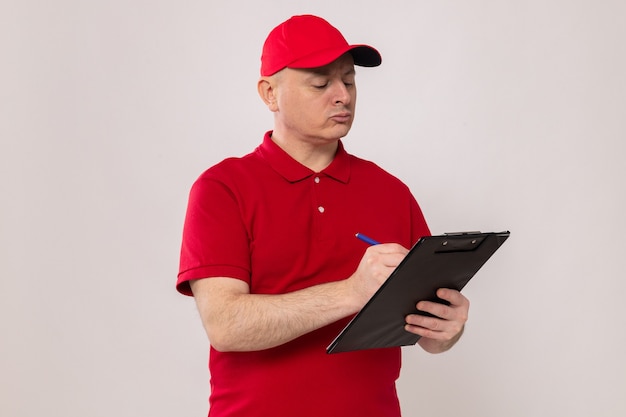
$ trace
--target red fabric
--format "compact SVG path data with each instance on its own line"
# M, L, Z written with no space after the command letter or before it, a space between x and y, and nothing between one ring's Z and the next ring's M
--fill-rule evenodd
M240 279L248 282L252 293L279 294L350 277L368 245L355 238L355 233L361 232L381 242L396 242L408 247L429 231L418 205L405 185L372 163L347 154L341 144L333 163L318 175L295 161L271 141L268 131L261 146L245 157L228 159L204 172L192 187L185 225L177 289L184 294L190 295L188 280L220 276ZM400 349L385 349L327 355L324 349L350 318L346 318L279 347L258 352L226 353L211 350L209 363L211 376L210 416L280 417L285 416L400 416L395 389L400 367Z
M334 61L348 51L353 55L355 65L373 67L381 64L382 58L376 49L367 45L349 45L339 30L320 17L309 15L301 15L292 17L279 25L271 31L264 43L261 61L261 76L270 76L286 67L295 68L317 68L328 64Z

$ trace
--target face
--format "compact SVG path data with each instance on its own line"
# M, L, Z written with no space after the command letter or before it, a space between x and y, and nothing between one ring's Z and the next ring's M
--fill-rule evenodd
M313 69L292 69L288 68L275 75L275 83L274 96L276 101L274 107L270 107L275 113L275 132L284 137L307 142L313 144L322 144L337 140L347 135L353 122L356 99L355 73L352 55L348 53L328 65Z

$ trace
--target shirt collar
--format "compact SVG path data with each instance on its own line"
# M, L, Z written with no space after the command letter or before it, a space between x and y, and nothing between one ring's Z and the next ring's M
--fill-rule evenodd
M305 179L315 174L315 172L294 159L274 142L271 140L271 130L265 134L263 142L256 150L269 164L274 170L290 182L297 182ZM328 176L343 183L347 183L350 178L350 159L348 154L345 150L341 141L339 141L336 154L331 164L320 173Z

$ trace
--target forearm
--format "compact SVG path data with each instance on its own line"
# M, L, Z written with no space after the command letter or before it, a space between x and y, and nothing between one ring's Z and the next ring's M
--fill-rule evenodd
M254 294L243 292L224 291L217 285L213 285L211 289L204 289L204 293L211 292L205 302L201 302L202 297L196 297L204 326L212 346L219 351L249 351L266 349L277 346L357 312L361 306L352 293L348 280L314 286L294 292L276 295ZM210 281L215 278L201 281ZM209 282L203 284L215 284Z
M248 284L238 279L224 277L201 279L190 282L191 287L206 331L213 348L223 351L248 351L272 348L358 312L368 300L377 290L406 255L408 249L396 244L380 244L368 248L354 273L346 279L314 286L290 293L272 295L260 294L251 294Z

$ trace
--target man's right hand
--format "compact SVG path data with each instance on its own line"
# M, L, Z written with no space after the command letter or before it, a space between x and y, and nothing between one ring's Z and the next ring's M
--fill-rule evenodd
M349 279L358 298L358 302L362 308L367 302L386 280L410 251L406 248L396 243L387 243L370 246L364 254L355 272Z

